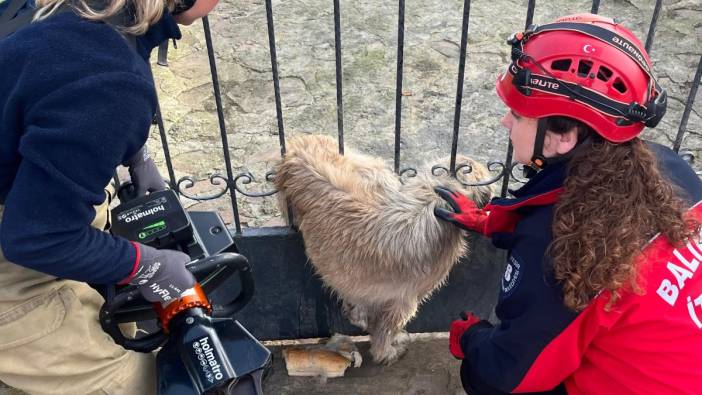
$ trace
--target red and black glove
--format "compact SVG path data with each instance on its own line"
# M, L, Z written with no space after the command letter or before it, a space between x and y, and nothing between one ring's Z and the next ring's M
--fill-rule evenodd
M488 236L487 225L489 216L487 212L477 207L476 203L467 197L461 194L444 187L438 186L433 189L438 195L450 205L453 211L451 211L438 207L433 208L435 216L442 220L447 221L465 230L475 231Z
M455 320L450 324L449 337L449 350L454 357L462 360L465 356L461 346L461 339L467 330L482 321L476 316L469 312L461 312L461 320Z

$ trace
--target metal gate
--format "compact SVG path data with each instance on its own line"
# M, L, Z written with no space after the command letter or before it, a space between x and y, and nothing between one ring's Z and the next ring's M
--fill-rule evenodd
M160 111L157 120L171 187L187 198L199 201L215 200L229 195L234 224L230 230L241 250L252 262L257 283L257 293L252 303L240 313L238 319L260 339L304 338L326 336L333 332L360 333L340 315L338 302L323 289L307 261L300 235L292 229L285 227L248 228L241 225L238 200L274 195L274 190L255 193L246 191L242 186L251 182L255 176L248 172L234 173L214 48L209 19L205 17L203 24L226 174L215 174L209 177L212 184L220 187L217 191L201 195L192 194L187 190L195 181L188 176L176 179L166 131ZM499 281L504 267L505 256L483 238L471 236L472 250L452 272L447 285L422 307L419 315L407 328L413 332L444 331L461 310L470 309L485 317L489 317L496 302ZM463 0L459 59L457 70L453 124L449 166L433 166L432 172L447 172L455 176L460 167L456 162L467 59L471 1ZM394 146L393 169L399 175L407 178L417 173L413 167L402 167L401 151L405 30L405 0L398 0L397 33ZM339 0L333 0L337 130L339 153L345 150L341 13ZM286 142L272 1L265 0L265 5L280 154L285 155ZM515 171L520 169L512 160L512 148L510 143L504 150L504 160L487 163L494 176L480 184L496 184L502 196L507 195L509 183L521 182ZM684 109L672 148L690 162L694 162L694 156L681 150L702 73L701 55L689 93L684 101ZM645 46L648 51L652 48L659 18L663 9L662 0L657 0L652 10ZM532 23L537 1L529 0L525 12L525 27ZM600 1L594 0L587 11L598 13ZM269 171L265 176L268 181L272 175ZM387 18L391 24L394 18Z

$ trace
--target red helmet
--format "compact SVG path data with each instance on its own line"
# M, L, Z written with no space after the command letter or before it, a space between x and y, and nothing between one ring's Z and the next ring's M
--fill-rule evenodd
M667 100L665 91L658 86L652 73L651 61L643 46L633 33L609 18L591 14L577 14L563 17L550 24L539 26L532 25L524 33L516 33L507 42L512 45L512 62L506 72L498 78L496 88L498 95L506 105L521 115L533 118L553 116L567 116L585 123L606 139L614 143L627 141L637 136L645 126L655 127L665 113Z

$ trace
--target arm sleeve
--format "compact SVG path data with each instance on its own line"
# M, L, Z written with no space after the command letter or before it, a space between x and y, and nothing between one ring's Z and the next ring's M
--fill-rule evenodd
M136 74L124 72L111 72L80 79L50 93L25 111L25 131L20 141L19 149L22 159L15 179L5 202L4 216L0 233L0 242L6 258L17 264L59 277L100 284L116 283L129 275L136 258L134 247L127 241L91 227L95 214L94 206L103 202L105 198L104 188L109 182L116 166L135 153L145 143L155 105L155 93L152 83Z
M561 288L544 273L542 259L547 244L532 240L523 240L514 245L509 255L508 268L501 285L502 289L496 312L502 322L493 328L476 328L467 332L463 337L461 343L465 356L462 375L475 380L471 383L477 391L480 385L506 392L534 392L551 390L565 380L580 364L582 349L585 345L579 325L579 314L569 310L563 305Z

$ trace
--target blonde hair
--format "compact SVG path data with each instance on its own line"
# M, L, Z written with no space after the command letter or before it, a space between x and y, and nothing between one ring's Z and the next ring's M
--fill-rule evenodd
M131 7L133 18L128 26L116 26L121 30L129 34L140 35L147 31L149 27L162 18L164 7L168 7L171 11L173 9L177 0L110 0L97 2L89 0L36 0L37 11L34 20L41 20L51 15L57 11L60 6L67 4L75 9L78 15L86 19L96 21L104 21L117 14L126 7ZM96 5L100 5L99 9Z

